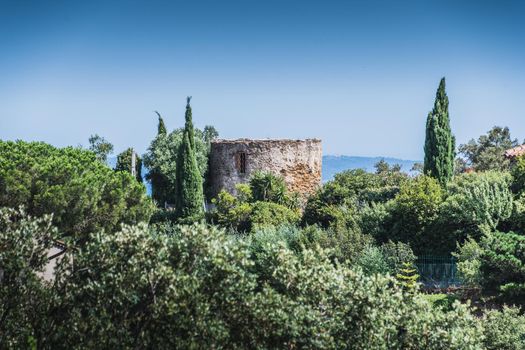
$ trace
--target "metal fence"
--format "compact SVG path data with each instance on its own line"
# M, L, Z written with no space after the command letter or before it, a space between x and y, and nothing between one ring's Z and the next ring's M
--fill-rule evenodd
M419 256L416 261L416 265L420 276L419 281L421 283L426 287L431 288L446 288L456 286L460 286L461 282L457 274L457 262L455 257L451 256L430 256L427 255L423 256Z

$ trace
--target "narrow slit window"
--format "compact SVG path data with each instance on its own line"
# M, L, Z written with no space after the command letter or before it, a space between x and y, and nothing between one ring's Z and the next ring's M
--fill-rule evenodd
M245 174L246 172L246 153L242 152L239 155L239 170L241 174Z

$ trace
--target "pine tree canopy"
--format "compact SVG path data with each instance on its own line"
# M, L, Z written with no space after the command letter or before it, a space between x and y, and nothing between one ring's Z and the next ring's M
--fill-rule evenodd
M426 136L424 149L425 153L424 166L424 173L435 178L444 186L451 179L454 169L455 147L455 139L451 132L448 108L449 103L445 88L445 78L442 78L437 92L433 110L428 115L426 125Z

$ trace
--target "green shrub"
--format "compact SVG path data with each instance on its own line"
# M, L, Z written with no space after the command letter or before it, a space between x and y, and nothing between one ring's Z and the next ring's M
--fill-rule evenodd
M440 293L436 294L424 294L422 295L424 299L431 303L433 307L439 310L445 311L449 311L453 309L453 306L454 302L458 300L458 297L452 294L447 294Z
M248 201L249 195L250 192L239 192L242 194L238 197L236 197L224 190L219 193L217 198L212 201L215 205L215 209L211 215L211 221L223 227L234 230L238 232L245 232L251 230L251 221L250 217L253 207Z
M377 274L385 274L390 273L389 267L379 247L373 246L367 246L362 252L358 258L355 265L361 268L365 274L369 276Z
M504 307L502 311L489 310L483 317L483 322L485 326L485 339L484 344L486 349L493 350L521 350L525 349L525 318L518 309L512 308Z
M391 241L389 241L381 245L380 248L382 254L388 266L390 274L394 275L399 272L400 269L403 268L406 263L411 264L411 265L415 263L417 258L408 244L400 242L395 243Z
M512 182L511 186L514 193L519 195L525 193L525 156L520 156L522 157L518 157L513 167L511 172L512 178Z
M439 226L443 229L453 232L457 241L461 242L469 235L476 239L480 237L482 233L496 230L498 225L510 217L513 209L513 201L512 194L509 189L511 179L508 173L503 173L490 171L482 173L464 174L456 178L450 183L448 188L449 194L444 203L440 211L440 219Z
M494 232L483 238L481 242L482 251L479 258L480 262L481 285L484 291L490 293L496 293L504 301L508 303L514 303L522 305L525 298L525 236L520 235L513 233L508 233Z
M51 216L35 219L27 215L23 209L0 208L0 348L11 349L20 349L29 348L29 342L40 333L45 331L48 323L50 298L41 276L48 261L47 254L53 242L58 236L57 230L51 226Z
M261 201L272 202L285 205L287 201L287 188L283 177L277 176L269 172L258 171L251 175L249 183L253 198L254 201Z
M349 170L336 174L333 180L325 184L313 195L308 200L304 212L303 219L303 223L307 225L319 225L325 228L332 226L342 226L346 225L353 227L358 219L360 210L364 207L378 203L384 203L394 198L399 191L400 186L409 181L408 176L398 170L389 168L383 171L378 168L378 172L374 174L361 169Z
M481 261L480 258L483 251L482 247L473 239L470 236L462 245L458 245L458 249L456 253L452 254L458 259L457 268L458 274L464 284L469 287L475 288L480 286L482 277L480 269L481 265Z
M298 210L293 210L277 203L257 201L253 205L249 218L252 230L263 227L270 226L276 226L290 224L297 224L300 220L300 214Z
M514 197L512 212L509 218L501 225L501 229L505 231L514 231L518 232L525 233L525 193L520 193Z
M385 240L388 235L392 220L391 213L391 207L393 200L386 203L373 203L363 207L359 215L358 224L362 232L369 234L377 239Z
M250 348L353 349L456 349L511 348L522 340L523 322L514 311L494 312L479 320L467 307L456 302L447 313L434 308L417 293L404 293L393 278L378 275L368 277L343 265L333 263L321 248L305 249L299 254L293 252L279 241L260 242L257 256L253 254L248 241L236 239L222 231L201 225L180 227L162 224L155 229L140 225L135 227L126 227L112 235L93 233L82 249L69 251L74 259L63 259L56 283L45 286L52 297L37 293L25 300L18 294L16 301L29 300L32 306L45 307L31 309L34 322L27 328L17 319L11 319L19 328L9 344L19 348L32 344L40 348L217 348L240 349ZM2 221L0 238L19 243L24 236L27 248L36 243L43 227L18 219ZM10 255L19 254L15 248L1 253L2 264L16 267L36 250L28 249L18 259ZM0 287L12 294L20 292L10 283ZM264 272L253 268L257 261L264 261ZM294 239L296 232L282 233ZM37 282L32 271L26 276ZM4 306L7 298L1 297L0 306ZM19 286L26 289L25 279ZM2 341L7 338L3 328Z
M403 185L390 207L391 228L386 237L382 237L383 242L389 240L398 241L410 244L411 248L418 254L434 250L436 248L433 236L430 229L434 223L438 216L439 208L443 200L443 194L442 189L437 180L427 176L418 176L416 179Z

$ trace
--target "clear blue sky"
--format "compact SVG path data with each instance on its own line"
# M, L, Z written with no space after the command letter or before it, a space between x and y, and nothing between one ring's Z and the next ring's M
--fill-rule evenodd
M285 0L203 1L54 1L0 0L0 139L42 140L59 146L85 144L90 134L98 133L113 142L118 152L130 145L143 153L156 131L155 109L163 113L169 129L182 126L186 95L191 95L196 126L214 125L224 138L296 138L317 137L323 140L325 154L376 155L422 160L425 118L432 106L439 79L446 75L453 132L460 144L480 135L495 125L509 126L514 137L525 139L525 7L522 1L363 1L289 1Z

